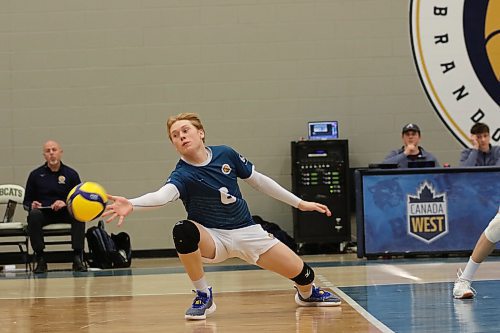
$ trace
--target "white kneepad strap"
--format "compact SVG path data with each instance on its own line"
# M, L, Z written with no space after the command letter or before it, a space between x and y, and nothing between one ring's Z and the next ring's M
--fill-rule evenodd
M496 216L491 220L484 232L486 237L490 242L495 243L499 242L500 240L500 212L498 212Z

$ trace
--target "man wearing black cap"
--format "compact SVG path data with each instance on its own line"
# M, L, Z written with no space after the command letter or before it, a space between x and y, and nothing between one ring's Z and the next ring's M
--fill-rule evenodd
M419 144L421 137L420 129L417 124L409 123L403 127L402 132L403 147L392 151L387 155L382 163L387 164L398 164L399 168L409 168L409 162L418 161L434 162L436 167L440 165L436 157L429 152L423 149Z

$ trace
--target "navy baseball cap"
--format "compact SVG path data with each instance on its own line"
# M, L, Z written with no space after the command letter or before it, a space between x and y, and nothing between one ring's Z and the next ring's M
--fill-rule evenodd
M402 130L402 134L403 134L409 131L414 131L420 134L420 129L417 124L412 123L408 123L410 124L405 125Z

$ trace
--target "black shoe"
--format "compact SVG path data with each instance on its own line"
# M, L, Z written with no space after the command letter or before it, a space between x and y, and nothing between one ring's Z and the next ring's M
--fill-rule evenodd
M80 255L78 255L74 257L73 264L73 271L78 272L87 272L87 270L88 270L86 265L82 260Z
M47 272L48 271L48 267L46 262L44 258L42 257L38 257L36 262L36 266L34 270L34 273L37 274L42 274Z

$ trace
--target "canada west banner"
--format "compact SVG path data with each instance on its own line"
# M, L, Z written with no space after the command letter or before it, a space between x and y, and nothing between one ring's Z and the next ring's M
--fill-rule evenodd
M481 122L489 124L493 144L500 144L500 0L411 0L410 13L411 42L416 65L422 84L436 112L455 137L465 146L470 146L469 131L474 123Z
M387 174L366 174L362 176L364 247L365 254L454 252L469 251L473 249L477 240L489 222L498 212L500 201L500 190L498 183L500 169L495 168L490 172L480 172L474 167L475 172L466 172L407 173Z

